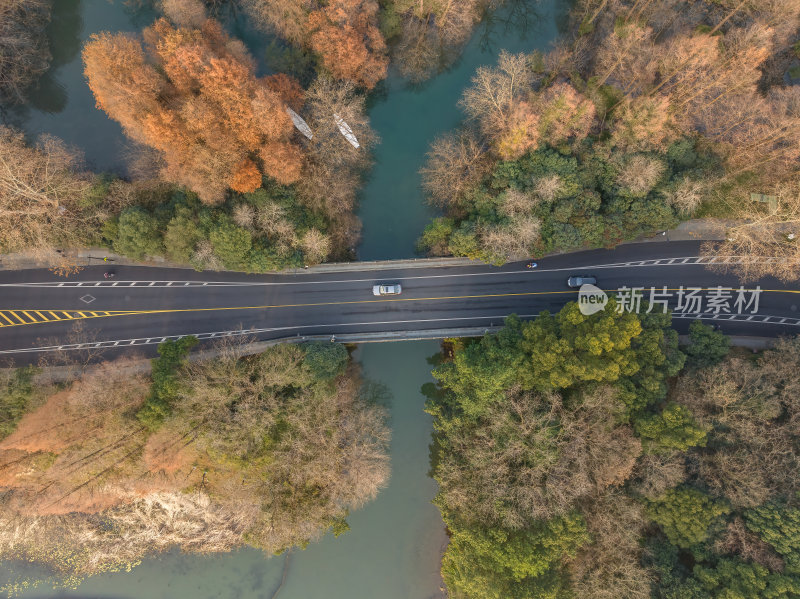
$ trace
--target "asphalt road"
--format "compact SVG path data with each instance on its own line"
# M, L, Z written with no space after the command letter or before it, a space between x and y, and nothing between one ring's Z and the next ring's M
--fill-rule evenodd
M114 267L115 279L102 278L107 266L91 267L65 280L43 269L0 272L0 361L33 362L56 347L69 350L98 345L115 354L136 350L139 355L154 355L156 345L165 337L194 334L208 339L239 330L261 340L300 336L452 329L498 325L511 313L530 319L543 310L555 311L577 297L577 290L567 288L566 279L575 273L597 276L598 286L615 296L620 288L641 288L642 299L648 300L653 286L657 295L666 287L671 308L675 309L683 286L683 303L689 305L687 288L698 287L702 305L685 306L673 316L673 325L684 332L693 318L716 321L724 332L737 335L768 336L800 333L800 283L785 284L770 278L746 285L743 294L736 276L714 273L699 258L699 242L668 242L624 245L618 248L561 255L540 260L538 269L528 270L522 262L499 268L481 265L315 273L308 271L293 275L251 275L142 267ZM394 297L373 297L371 289L376 282L401 282L404 293ZM761 288L756 308L752 289Z

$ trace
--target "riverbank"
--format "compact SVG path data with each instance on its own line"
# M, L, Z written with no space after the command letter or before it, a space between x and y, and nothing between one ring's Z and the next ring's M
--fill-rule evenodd
M460 257L443 257L439 258L410 258L394 260L380 260L327 263L300 269L286 269L269 274L299 275L304 273L315 274L330 272L344 272L351 271L443 267L482 263L478 261ZM193 269L185 264L173 263L161 257L146 261L133 260L102 248L86 248L88 249L63 253L65 261L80 267L107 265L111 269L115 265ZM676 241L706 240L713 241L721 240L719 221L712 221L708 219L694 219L682 223L674 229L650 236L644 236L621 245L646 242L661 243ZM52 263L23 253L0 255L0 270L20 270L50 268ZM585 251L586 247L569 252L559 252L547 255L560 255ZM223 270L217 272L241 272Z
M330 533L319 542L292 553L284 585L276 599L410 599L440 599L444 597L439 569L440 558L447 540L440 516L431 502L437 490L435 482L428 477L431 417L423 411L425 397L420 390L422 385L432 381L428 359L440 350L434 341L398 344L373 344L359 347L353 354L369 384L381 390L381 401L389 410L392 433L390 448L392 474L388 485L375 500L346 517L351 530L336 538ZM148 557L132 571L92 576L77 589L52 592L45 587L25 590L19 595L40 599L44 597L74 598L97 597L169 599L235 597L242 599L262 599L271 597L283 577L284 558L271 558L258 550L241 549L225 554L201 555L172 551ZM30 564L5 564L2 576L44 576L44 571Z

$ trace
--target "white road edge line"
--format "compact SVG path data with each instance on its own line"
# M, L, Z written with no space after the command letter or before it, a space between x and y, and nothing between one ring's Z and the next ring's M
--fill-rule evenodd
M639 268L657 266L704 266L710 263L706 258L696 257L690 257L662 258L654 259L648 264L638 261L557 268L471 273L462 273L438 275L430 275L395 277L400 280L414 280L487 276L517 275L524 271L532 275L541 272L555 272L578 271L589 269L604 269ZM376 277L361 279L348 279L301 281L263 282L231 282L219 281L213 282L191 281L183 282L185 286L193 284L201 286L245 287L295 285L315 285L367 282L391 279L390 275L385 277ZM32 283L12 283L0 284L0 287L51 287L55 285L61 287L66 283L36 282ZM131 288L139 283L145 284L149 281L119 281L119 283L127 283ZM152 281L146 287L153 287L157 281ZM674 265L670 260L684 260ZM279 275L287 278L292 275ZM689 259L696 262L686 263Z
M321 324L233 330L192 334L200 339L210 339L219 336L240 336L282 331L294 331L302 329L325 327L342 327L442 322L458 321L495 320L500 324L508 315L461 317L450 318L384 321L378 321L355 323ZM37 347L20 349L0 350L0 354L33 353L40 353L59 350L78 350L90 347L114 347L121 343L129 345L151 345L163 342L168 339L177 339L191 335L189 334L167 336L160 338L138 338L56 346ZM728 316L725 320L735 322L751 322L754 315L718 314L705 313L697 314L672 313L672 318L683 319L716 320L721 316ZM758 315L765 322L772 318L781 318L780 324L785 323L790 326L800 326L800 318L785 318L769 315ZM530 319L538 317L538 313L518 315L521 319ZM789 320L795 322L785 322Z

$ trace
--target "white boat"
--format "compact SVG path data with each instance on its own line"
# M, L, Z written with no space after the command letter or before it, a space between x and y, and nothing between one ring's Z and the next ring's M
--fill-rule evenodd
M341 133L354 148L359 148L360 145L357 139L352 130L349 126L338 114L334 113L334 119Z
M304 119L289 107L287 105L286 110L290 117L295 127L305 136L309 139L312 139L313 135L312 131Z

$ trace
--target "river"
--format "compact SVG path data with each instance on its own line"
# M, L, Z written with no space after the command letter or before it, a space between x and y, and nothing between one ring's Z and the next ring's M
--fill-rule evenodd
M423 412L424 399L419 388L431 379L428 358L439 350L436 342L365 344L355 354L368 378L383 384L390 390L392 476L389 485L373 503L347 517L351 530L339 538L328 535L322 541L292 554L278 599L425 599L442 597L439 558L446 541L442 520L431 502L437 487L428 476L431 418ZM477 66L493 64L501 48L514 52L547 49L556 37L571 0L524 0L508 4L478 28L455 67L419 87L410 87L392 73L385 85L385 92L371 102L371 122L383 141L375 152L376 164L361 195L360 216L363 222L363 238L358 254L362 260L414 257L414 243L432 214L423 199L417 174L432 139L457 125L464 116L455 106ZM6 115L9 121L23 128L31 137L48 132L81 149L91 169L123 173L128 145L119 126L98 110L83 77L79 48L97 31L138 31L153 20L153 11L128 9L120 0L57 0L49 33L55 62L34 91L29 105ZM198 556L173 552L149 558L131 572L102 575L87 580L75 591L55 594L42 587L22 594L29 597L168 598L269 598L281 582L285 558L268 558L256 550L242 550L222 555ZM254 52L263 52L265 41L245 28L243 37Z
M390 399L392 475L389 484L374 501L347 518L351 530L338 538L328 535L321 541L291 554L285 581L276 599L431 599L443 596L440 590L439 557L447 539L438 511L431 503L437 484L428 477L431 418L423 410L425 399L420 390L423 384L432 380L428 359L439 350L438 342L417 342L370 344L360 346L353 356L362 364L363 376L390 389ZM257 550L244 549L230 553L207 556L183 554L177 551L148 558L130 572L98 575L87 580L75 591L51 594L44 588L29 590L22 597L72 597L113 599L210 599L215 598L270 599L282 580L284 557L269 557ZM35 576L36 570L14 565L15 573Z

